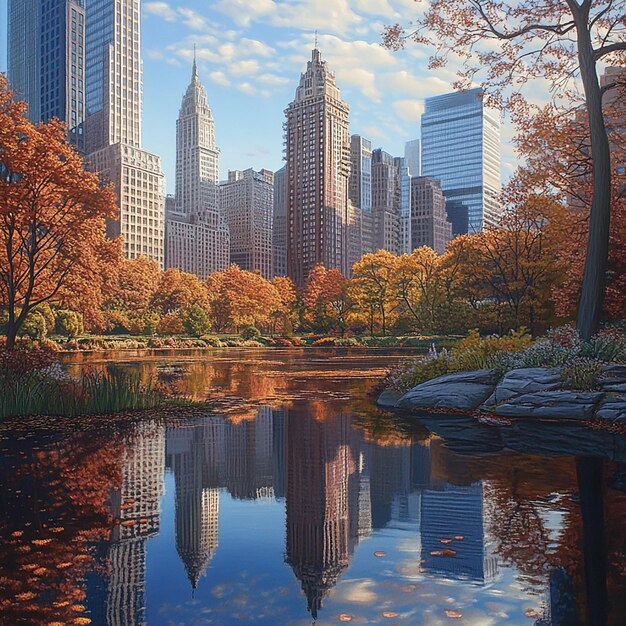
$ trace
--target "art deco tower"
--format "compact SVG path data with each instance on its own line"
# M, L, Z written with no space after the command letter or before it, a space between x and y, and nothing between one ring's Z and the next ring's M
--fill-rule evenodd
M164 178L161 170L159 157L142 149L141 143L142 89L142 64L140 56L140 0L89 0L86 6L86 66L85 79L87 116L85 120L85 148L90 166L101 175L102 180L113 183L119 199L119 217L110 223L107 230L110 237L122 236L125 256L132 259L142 254L164 266Z
M215 143L215 127L206 92L199 79L196 61L194 57L191 80L183 97L176 127L176 189L175 210L167 214L166 229L166 265L192 273L204 279L212 272L225 269L229 262L229 238L228 229L219 209L218 163L219 151Z
M349 274L347 225L348 221L348 179L350 167L350 139L348 127L349 107L341 98L333 75L317 49L314 49L306 70L301 76L294 100L286 109L285 138L287 213L287 271L298 286L303 287L310 270L320 262L328 268L338 268L345 274Z

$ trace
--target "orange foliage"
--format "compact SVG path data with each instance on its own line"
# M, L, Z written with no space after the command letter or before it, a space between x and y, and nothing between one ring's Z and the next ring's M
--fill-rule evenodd
M99 262L109 257L114 258L115 247L107 244L105 238L105 219L114 217L116 210L114 191L109 187L101 189L98 175L84 171L82 160L66 140L66 128L57 120L35 126L24 116L25 104L14 102L5 77L0 76L0 304L8 310L7 347L13 348L16 334L31 309L41 303L60 299L64 292L69 300L68 290L90 294L96 298L105 280Z

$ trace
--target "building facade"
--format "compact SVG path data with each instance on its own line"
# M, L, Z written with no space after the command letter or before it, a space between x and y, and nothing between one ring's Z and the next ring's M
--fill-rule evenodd
M228 180L220 185L220 196L222 209L230 232L230 262L239 265L243 270L258 271L265 279L273 278L273 253L274 173L265 169L256 172L252 168L244 171L229 171Z
M85 13L84 0L43 1L39 0L8 0L8 61L7 72L10 85L18 97L28 103L28 117L33 122L47 121L54 117L66 122L68 129L68 138L79 150L83 150L83 125L85 113Z
M85 82L86 116L84 124L85 146L88 165L99 174L103 182L112 182L118 194L119 211L117 219L108 225L108 231L111 236L122 235L124 256L130 259L143 255L155 261L163 268L165 259L164 242L165 195L164 178L160 165L160 157L142 149L141 141L142 93L142 64L140 54L140 0L90 0L86 6L85 44L86 48Z
M399 177L398 168L392 155L380 149L375 149L372 155L372 194L373 238L374 250L384 249L394 254L401 254L401 226Z
M337 268L345 274L349 271L347 234L348 212L348 179L350 167L350 149L348 123L349 107L341 98L334 76L315 48L306 70L301 76L294 100L286 109L285 140L287 207L287 267L289 275L299 287L303 286L310 271L316 264L322 263L328 268Z
M194 274L203 280L212 272L224 270L229 265L230 243L228 228L219 204L219 177L218 173L219 153L215 140L215 126L206 91L199 80L197 65L194 58L191 80L183 97L176 125L176 192L173 204L174 209L167 212L165 241L166 265Z
M398 202L398 209L400 217L400 228L398 250L398 254L407 253L411 251L411 179L410 170L407 164L406 157L394 157L394 164L397 168Z
M404 156L406 165L409 170L410 176L421 176L421 142L419 138L405 143L405 149Z
M285 166L274 173L274 202L272 242L273 248L273 272L274 276L287 276L287 240L286 199L286 185Z
M425 108L421 121L422 132L421 175L439 179L446 199L448 216L452 224L453 235L476 232L489 225L496 225L501 211L499 196L501 188L500 177L500 114L484 105L480 88L428 98L425 101Z
M452 224L447 220L446 201L438 180L428 177L411 177L411 205L410 228L411 240L410 251L423 246L427 246L433 249L439 254L443 254L447 244L452 238Z
M351 165L349 181L349 198L354 208L360 210L361 234L361 254L374 252L372 205L372 142L358 135L351 135L350 148ZM350 246L354 248L354 243Z

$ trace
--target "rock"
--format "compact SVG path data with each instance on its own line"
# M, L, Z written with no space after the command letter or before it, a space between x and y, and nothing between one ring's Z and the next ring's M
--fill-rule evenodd
M561 388L560 371L558 368L523 368L521 369L515 369L507 372L498 384L494 392L484 403L486 408L505 402L514 397L523 394L545 391L555 390Z
M593 417L594 409L605 394L597 392L550 391L545 391L520 395L495 407L495 413L506 417L529 418L565 419L589 419Z
M492 394L499 377L497 370L479 370L477 371L465 372L439 377L416 386L401 397L395 406L406 409L422 409L443 408L468 411L474 410L479 406Z
M606 366L605 366L602 377L602 383L626 383L626 364L611 364Z
M596 414L597 418L610 421L626 422L626 395L608 393L600 404Z
M385 389L378 398L376 403L380 407L387 408L391 408L395 407L398 401L403 395L403 393L392 389Z

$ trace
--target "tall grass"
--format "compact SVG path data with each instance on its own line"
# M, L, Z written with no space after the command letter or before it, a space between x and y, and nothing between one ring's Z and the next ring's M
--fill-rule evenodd
M152 382L143 383L138 372L116 369L112 369L103 373L93 372L86 373L79 381L60 381L32 373L20 377L16 380L4 380L0 377L0 418L34 415L61 416L93 415L154 408L162 404L165 399L164 394L154 386Z

